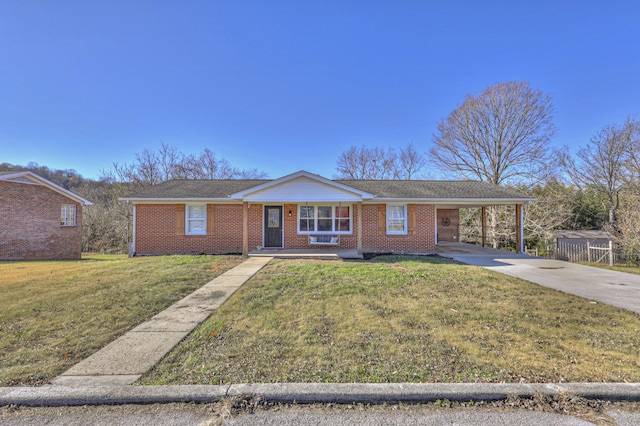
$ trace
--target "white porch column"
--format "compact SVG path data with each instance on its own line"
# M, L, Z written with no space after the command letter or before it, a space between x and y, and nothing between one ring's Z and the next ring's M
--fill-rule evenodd
M481 227L482 243L482 247L487 247L486 240L487 235L486 230L486 224L487 226L486 217L486 206L482 206L481 209Z
M136 233L137 227L137 208L135 204L133 206L133 222L132 227L133 225L132 234L132 240L131 247L127 249L129 249L128 257L133 257L133 256L136 252L136 241L137 231Z
M248 255L249 248L248 227L248 203L243 201L243 221L242 230L243 234L242 239L242 255L247 258Z
M362 254L362 218L363 216L362 211L363 205L361 201L356 204L357 208L356 218L357 222L357 250L358 254Z
M516 204L516 244L518 253L525 253L524 242L524 218L522 204Z

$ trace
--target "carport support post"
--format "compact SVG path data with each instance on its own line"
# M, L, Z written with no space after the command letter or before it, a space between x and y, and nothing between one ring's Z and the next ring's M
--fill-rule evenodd
M486 206L482 206L481 211L481 219L482 223L481 223L482 243L482 247L486 247Z
M246 258L248 255L249 248L248 235L248 203L243 201L243 210L242 241L242 255Z
M357 252L358 254L362 254L362 202L358 202L356 206L357 206L356 220L357 222Z
M515 208L516 210L515 214L516 216L516 235L517 253L524 253L524 242L523 213L522 204L516 204Z

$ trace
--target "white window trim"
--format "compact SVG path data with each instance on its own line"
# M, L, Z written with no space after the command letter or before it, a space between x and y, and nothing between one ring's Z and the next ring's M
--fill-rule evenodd
M77 225L77 206L74 204L61 204L61 226L66 227L73 227ZM73 212L72 218L74 223L67 223L70 218L69 211Z
M302 235L315 234L322 234L333 235L337 234L344 235L353 235L353 205L349 204L319 203L309 203L307 204L299 204L297 210L297 233ZM332 208L332 215L331 219L332 227L332 231L318 231L318 207L325 207L327 206ZM314 231L303 231L300 229L301 213L301 207L314 207ZM349 231L335 231L336 219L336 207L349 207ZM339 218L343 220L347 218Z
M407 204L386 204L386 233L389 235L408 235L408 211ZM390 210L391 207L403 207L404 213L404 220L403 231L393 231L389 230Z
M185 207L185 235L206 235L207 231L207 208L206 204L187 204ZM190 218L189 214L191 207L204 207L203 212L204 210L204 216L201 218ZM190 220L204 220L204 229L201 231L190 231Z

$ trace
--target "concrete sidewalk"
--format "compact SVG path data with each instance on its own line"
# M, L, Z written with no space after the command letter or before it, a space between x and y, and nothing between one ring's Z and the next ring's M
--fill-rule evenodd
M74 366L60 376L51 381L53 385L64 386L107 386L132 384L155 365L165 355L192 331L196 326L202 322L240 287L272 259L267 256L248 259L205 285L147 321L131 330L102 349Z
M438 248L438 254L468 264L482 267L498 272L530 281L543 286L628 310L633 312L640 313L640 275L614 271L562 261L520 254L462 243L447 243Z

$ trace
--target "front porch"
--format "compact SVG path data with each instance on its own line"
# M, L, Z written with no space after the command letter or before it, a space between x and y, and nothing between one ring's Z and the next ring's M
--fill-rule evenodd
M328 259L363 259L363 255L359 254L357 250L344 249L340 250L324 249L264 249L249 251L248 256L251 257L267 257L290 258L305 258Z

